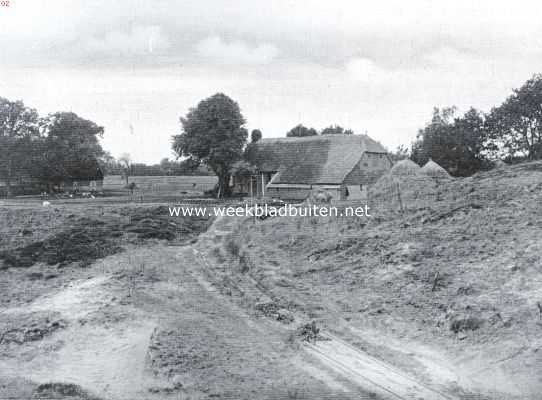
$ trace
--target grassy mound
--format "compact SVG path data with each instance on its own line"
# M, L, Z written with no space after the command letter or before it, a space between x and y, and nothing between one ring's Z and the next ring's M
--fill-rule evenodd
M139 239L155 239L172 241L177 238L182 239L192 238L208 228L212 220L207 217L170 217L169 208L165 206L159 206L151 208L138 208L126 210L123 214L129 218L129 222L124 225L125 231L135 233Z
M43 262L49 265L59 264L63 266L72 262L80 262L84 267L96 260L120 251L121 247L114 240L123 235L120 230L102 221L83 218L76 221L76 226L60 232L47 239L39 241L12 250L0 252L0 258L3 259L5 267L29 267L38 262Z
M542 317L541 271L542 261L542 206L542 162L533 162L481 173L469 178L457 178L436 186L429 177L407 176L400 179L386 177L373 187L371 201L380 200L371 209L373 217L355 220L351 218L322 218L312 219L276 218L257 224L247 224L239 239L254 262L248 272L260 287L265 287L273 296L295 304L312 319L334 326L338 318L358 328L393 334L403 340L434 344L459 357L474 351L481 356L477 361L465 362L465 368L488 366L488 371L498 365L532 384L530 368L540 361ZM390 208L399 210L399 191L404 212L388 212ZM388 193L395 185L395 199Z
M53 399L58 400L62 399L69 400L100 400L100 398L89 393L76 384L53 382L39 385L34 391L32 395L32 399Z
M35 236L21 235L24 239L24 243L13 248L9 248L0 251L1 268L18 267L29 267L39 262L51 265L64 266L77 261L82 266L88 266L94 261L122 251L123 244L134 243L150 240L161 240L183 242L191 239L207 229L212 222L211 218L199 217L170 217L168 207L160 206L158 207L146 207L124 208L112 213L92 215L92 218L86 217L77 218L72 214L67 216L62 227L56 230L50 235L39 239ZM34 216L32 227L40 224L40 218ZM20 218L24 218L23 211Z

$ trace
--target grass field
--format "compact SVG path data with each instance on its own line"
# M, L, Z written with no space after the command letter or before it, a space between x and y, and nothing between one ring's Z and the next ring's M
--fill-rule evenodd
M217 182L216 176L129 176L129 183L134 182L137 186L137 191L149 193L172 192L184 192L189 193L198 192L202 193L207 190L212 189ZM122 176L118 175L112 175L104 177L103 189L108 192L125 191L125 182Z

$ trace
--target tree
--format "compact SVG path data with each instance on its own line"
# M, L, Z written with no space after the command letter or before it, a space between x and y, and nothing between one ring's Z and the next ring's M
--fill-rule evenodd
M12 184L14 180L21 177L31 175L30 170L36 147L32 144L39 139L40 135L38 127L38 114L36 110L25 106L22 101L10 101L4 98L0 98L0 176L5 182L7 195L9 198L12 194Z
M131 170L131 157L129 153L122 153L118 160L122 167L123 171L123 176L125 180L125 185L128 186L128 182Z
M303 124L298 124L298 125L291 129L286 135L288 137L297 137L314 136L318 135L318 132L313 128L308 128L302 125Z
M403 145L398 145L395 151L390 152L390 156L393 162L395 162L410 158L410 151L407 147Z
M430 159L434 160L453 175L458 176L468 176L481 169L486 161L483 154L486 134L484 115L472 107L463 117L455 117L456 107L450 107L441 109L437 108L433 109L433 117L426 127L420 130L417 136L417 140L412 144L411 158L420 165L424 164Z
M471 107L462 117L454 120L452 132L452 140L453 146L450 152L451 158L448 169L453 174L457 176L469 176L484 168L488 163L485 153L487 146L487 131L485 121L485 116L482 112Z
M100 158L99 163L104 173L105 174L109 174L113 175L119 172L119 164L117 160L112 156L110 152L106 151L105 150Z
M526 158L531 160L542 158L542 74L536 74L519 89L514 89L513 94L506 99L501 106L492 109L487 119L487 125L489 133L489 149L494 154L507 155L512 158Z
M229 180L233 164L242 157L244 147L249 133L244 127L245 121L238 104L223 93L218 93L199 102L195 108L190 109L186 116L181 118L182 133L173 137L173 149L179 157L188 157L198 163L203 161L214 171L218 178L217 197L229 195Z
M346 129L346 130L342 127L338 125L329 125L331 126L325 128L321 131L321 135L340 134L346 134L350 135L355 133L350 129Z
M67 179L89 180L95 178L99 165L98 161L104 154L98 139L103 136L104 128L89 120L83 118L72 112L58 112L49 115L41 120L41 127L46 136L42 145L43 153L40 161L42 169L41 178L49 183L59 183Z
M171 175L173 171L173 169L172 164L168 158L163 158L160 162L160 169L164 175Z
M251 142L254 143L258 141L262 138L262 133L260 130L256 129L254 129L251 133Z

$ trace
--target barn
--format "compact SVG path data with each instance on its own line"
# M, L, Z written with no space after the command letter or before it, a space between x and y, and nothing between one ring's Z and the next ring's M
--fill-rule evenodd
M335 200L358 199L365 198L367 188L392 167L392 162L386 150L383 146L366 135L324 135L320 136L278 138L263 139L251 144L247 152L247 157L254 168L255 173L247 173L247 168L243 168L243 173L235 174L233 178L233 193L251 195L257 197L274 198L291 201L306 199L313 190L322 189L330 193Z

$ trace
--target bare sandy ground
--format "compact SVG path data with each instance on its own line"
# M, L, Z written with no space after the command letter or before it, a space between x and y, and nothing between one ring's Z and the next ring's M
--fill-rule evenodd
M243 399L292 398L370 398L368 393L332 371L327 372L289 341L289 332L266 320L253 317L216 291L197 271L205 266L193 267L198 260L190 246L180 247L160 245L138 247L100 260L87 269L63 268L63 283L33 281L33 297L2 308L2 331L24 333L38 326L41 317L62 321L62 328L50 332L39 326L43 334L39 339L3 340L0 344L0 397L19 398L36 397L36 389L50 383L75 384L91 394L105 399L220 398ZM26 271L11 269L3 272L3 277L13 282L24 279L32 271L46 268L38 265ZM26 326L21 321L29 321Z

